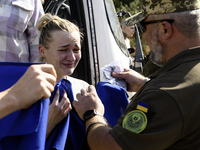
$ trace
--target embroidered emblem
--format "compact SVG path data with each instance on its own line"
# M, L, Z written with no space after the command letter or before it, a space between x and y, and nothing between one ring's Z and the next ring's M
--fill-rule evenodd
M132 111L126 115L122 123L122 126L128 130L129 130L135 133L139 133L143 131L146 127L147 123L147 118L144 112L143 112L139 110L136 110Z

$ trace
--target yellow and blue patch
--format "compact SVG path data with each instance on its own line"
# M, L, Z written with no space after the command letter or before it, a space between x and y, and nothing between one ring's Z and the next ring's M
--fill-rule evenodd
M139 101L137 106L136 109L140 110L146 113L148 112L148 104L147 104L143 102Z
M148 111L148 105L146 103L139 101L137 106L136 109L138 110L134 110L128 113L124 118L122 124L122 126L128 130L129 130L135 133L139 133L143 131L146 128L147 124L147 118L145 113L149 112Z

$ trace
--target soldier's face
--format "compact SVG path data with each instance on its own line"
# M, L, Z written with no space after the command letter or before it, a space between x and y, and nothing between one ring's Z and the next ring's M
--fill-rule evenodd
M123 29L124 34L125 32L128 38L132 37L135 32L135 26L134 25L132 26L125 26L124 31Z
M150 56L151 61L159 66L162 66L163 64L163 57L164 51L161 44L159 40L158 30L154 30L152 33L151 43L151 47Z
M150 52L150 57L151 61L159 66L162 66L164 63L164 51L163 46L159 39L158 28L158 24L150 24L146 27L146 31L143 33L143 37L147 43L151 51Z

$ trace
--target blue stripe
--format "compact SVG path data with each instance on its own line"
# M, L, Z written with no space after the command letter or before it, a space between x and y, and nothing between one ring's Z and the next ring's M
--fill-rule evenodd
M147 104L143 102L139 101L138 105L142 106L146 108L148 108L148 104Z

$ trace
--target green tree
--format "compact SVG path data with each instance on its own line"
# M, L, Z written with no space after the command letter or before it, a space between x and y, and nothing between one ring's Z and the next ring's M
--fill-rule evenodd
M132 15L133 15L141 11L142 11L141 2L141 0L122 0L124 1L120 0L113 0L115 6L116 12L120 12L118 11L122 10L126 12L128 12ZM144 53L146 56L149 52L149 48L146 44L144 40L141 37L141 41ZM130 41L131 47L135 47L136 45L135 41L135 37L131 38L130 37ZM122 16L124 17L119 17L119 21L120 23L122 19L125 18L130 17L127 15ZM142 37L142 36L143 35L139 36Z
M126 11L127 11L132 15L133 15L141 11L142 11L141 4L141 0L113 0L115 7L117 12L121 10ZM145 65L143 67L143 75L147 76L152 73L156 71L159 67L151 62L148 57L147 59L146 57L145 61ZM145 55L147 56L149 54L149 50L150 51L148 46L143 38L139 38L141 39L141 42L144 54ZM135 47L136 43L135 45L135 37L131 38L130 39L131 47ZM121 18L119 16L119 18L120 23L122 19L129 16L127 16L127 15ZM130 55L134 56L134 52L133 54ZM139 36L142 37L142 35Z
M141 1L139 0L133 0L135 1L131 0L122 0L124 1L120 0L113 0L115 7L117 12L121 10L121 9L125 11L127 11L132 15L136 14L136 13L141 11Z

